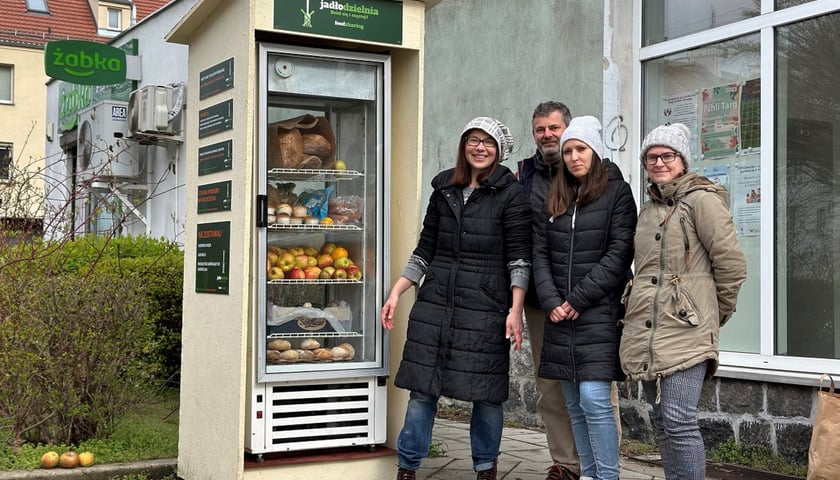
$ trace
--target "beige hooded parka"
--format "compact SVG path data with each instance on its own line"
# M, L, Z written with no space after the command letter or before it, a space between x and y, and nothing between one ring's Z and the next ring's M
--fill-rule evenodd
M725 188L692 171L666 183L649 187L650 200L642 206L635 236L634 282L628 301L619 355L622 367L630 380L655 380L708 360L707 379L717 370L719 329L734 312L738 292L746 277L746 261L740 246L728 207L728 195Z

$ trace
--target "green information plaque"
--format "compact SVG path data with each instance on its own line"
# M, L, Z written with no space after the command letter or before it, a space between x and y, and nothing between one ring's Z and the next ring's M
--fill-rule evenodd
M199 176L205 175L221 171L232 169L232 139L199 148L198 153L198 172Z
M290 31L400 45L402 44L402 2L391 0L355 0L347 1L329 0L274 0L275 9L274 16L275 28Z
M199 293L229 294L230 244L230 222L197 224L196 273L196 282L195 291Z
M197 195L197 214L221 211L227 211L231 210L231 204L232 182L230 180L211 184L199 185Z

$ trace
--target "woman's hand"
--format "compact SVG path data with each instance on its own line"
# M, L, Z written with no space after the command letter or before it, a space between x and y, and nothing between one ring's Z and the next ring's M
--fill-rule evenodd
M511 309L506 319L506 338L510 339L515 351L521 350L522 342L522 335L524 324L522 316L522 310Z
M558 308L563 309L566 315L566 319L575 320L580 316L579 312L566 301Z
M397 308L399 299L399 295L392 295L387 298L381 310L381 322L383 327L388 330L392 329L394 325L393 319L393 315Z
M552 322L557 323L567 319L567 315L566 311L561 304L561 306L556 307L550 312L549 317Z

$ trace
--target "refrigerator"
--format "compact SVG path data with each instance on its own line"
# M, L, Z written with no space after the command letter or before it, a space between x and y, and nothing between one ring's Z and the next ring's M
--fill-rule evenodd
M382 328L379 314L389 283L387 264L389 239L386 221L389 217L390 57L386 55L262 43L258 49L257 121L258 155L254 162L256 180L254 282L255 319L250 329L250 373L245 450L261 460L266 453L358 446L370 448L385 442L388 363L387 331Z

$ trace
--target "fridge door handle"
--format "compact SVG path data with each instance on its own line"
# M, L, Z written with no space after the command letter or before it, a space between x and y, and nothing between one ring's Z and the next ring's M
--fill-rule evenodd
M267 227L268 223L267 202L267 195L257 195L256 200L256 216L257 214L256 223L258 228L262 228Z

